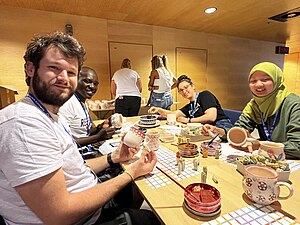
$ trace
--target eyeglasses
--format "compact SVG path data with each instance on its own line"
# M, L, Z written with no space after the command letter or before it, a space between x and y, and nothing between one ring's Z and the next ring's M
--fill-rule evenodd
M178 88L178 92L181 93L182 93L188 89L188 88L192 85L188 84L186 85L182 88Z

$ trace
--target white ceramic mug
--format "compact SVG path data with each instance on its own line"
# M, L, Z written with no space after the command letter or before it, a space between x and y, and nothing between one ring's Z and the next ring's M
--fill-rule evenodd
M116 113L112 115L110 119L112 126L116 128L121 128L124 123L126 122L126 118L121 115L122 114Z
M260 141L260 147L258 153L258 154L269 157L270 158L276 159L277 161L280 160L285 160L284 145L283 143L274 142L268 141Z
M256 140L253 138L248 138L247 135L246 131L242 128L238 127L233 127L228 131L227 135L227 139L229 143L235 146L246 146L246 142L253 142Z
M124 141L123 139L124 144L128 146L129 147L135 147L139 146L145 139L146 144L145 142L146 146L149 142L149 137L146 137L145 133L142 131L134 127L131 127L129 131L128 131L124 137Z
M253 201L259 204L266 205L273 203L274 201L287 199L292 196L294 191L292 187L289 183L285 182L278 182L278 176L277 172L273 169L269 167L265 166L261 166L252 164L245 167L245 174L242 185L246 195ZM280 196L280 186L285 186L289 191L288 195L284 196Z
M159 146L159 142L160 134L158 131L153 130L149 130L148 132L147 130L146 136L149 137L149 141L147 145L150 150L158 150Z
M167 124L170 125L176 125L176 114L170 113L171 114L167 114Z

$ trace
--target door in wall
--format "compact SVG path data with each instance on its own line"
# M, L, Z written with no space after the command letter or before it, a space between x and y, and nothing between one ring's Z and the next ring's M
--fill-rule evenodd
M129 43L109 42L109 47L110 69L110 76L112 77L115 72L116 71L121 68L121 64L124 58L130 58L131 62L132 69L136 71L140 75L142 82L143 91L142 92L142 98L149 98L149 92L147 86L151 69L151 61L153 52L152 45L135 44Z
M207 50L203 49L178 48L176 48L176 77L178 78L179 76L184 74L191 78L194 85L197 91L199 92L207 88ZM189 101L188 100L183 98L177 91L176 93L177 97L177 101L180 102L177 106L177 109L179 109L185 105L189 103Z

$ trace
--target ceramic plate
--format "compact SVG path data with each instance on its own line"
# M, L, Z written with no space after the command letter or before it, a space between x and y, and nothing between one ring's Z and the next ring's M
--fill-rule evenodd
M204 213L198 212L190 208L187 204L185 200L184 201L184 205L187 209L187 210L196 215L203 217L211 217L216 215L220 213L221 211L221 206L215 211L211 213Z
M137 122L136 125L143 128L153 128L159 126L160 126L160 122L158 119L155 124L150 125L144 124L139 123L141 122Z

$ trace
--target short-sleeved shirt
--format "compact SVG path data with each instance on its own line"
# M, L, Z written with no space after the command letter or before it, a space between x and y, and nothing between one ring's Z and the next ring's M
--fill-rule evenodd
M88 107L86 103L80 103L78 99L77 99L75 95L73 95L70 99L61 106L59 110L59 115L61 115L67 122L70 128L72 135L76 138L80 138L89 136L89 132L88 131L91 126L92 121L89 114Z
M137 80L141 78L140 77L139 74L135 71L131 69L127 68L123 68L115 72L112 78L114 81L116 85L116 98L118 98L120 96L134 96L141 97L141 94L136 84Z
M40 178L61 168L63 171L68 192L73 193L82 191L97 185L98 180L93 174L89 167L85 165L84 161L71 137L66 131L70 132L66 123L62 118L55 114L49 112L52 118L48 116L32 102L30 98L26 97L18 102L8 106L0 111L0 197L0 211L3 217L11 224L30 224L41 225L43 223L25 203L15 189L15 187Z
M186 105L182 108L181 107L180 111L185 114L186 117L191 118L195 118L204 115L205 111L210 108L216 108L217 110L217 120L211 125L215 125L215 122L220 120L225 119L229 119L225 114L217 98L210 92L206 90L204 91L199 93L199 94L196 100L196 106L194 101ZM193 116L193 112L194 110L194 114Z

